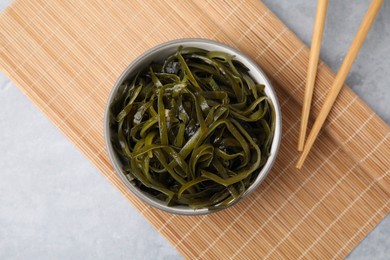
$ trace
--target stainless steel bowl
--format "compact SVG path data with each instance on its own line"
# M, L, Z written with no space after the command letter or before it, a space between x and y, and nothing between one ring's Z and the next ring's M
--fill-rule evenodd
M162 61L171 54L176 52L177 48L180 46L186 47L191 46L213 51L221 51L235 56L235 59L241 62L250 69L249 73L253 78L257 82L265 85L265 92L273 103L276 115L276 127L269 158L256 179L244 194L239 201L251 194L257 188L267 175L271 168L276 158L278 152L281 139L282 124L280 106L275 93L270 83L265 74L257 65L253 60L238 50L224 44L215 41L204 39L191 38L189 39L180 39L166 42L148 50L132 62L124 71L114 85L112 90L108 98L104 120L104 131L106 148L111 161L114 167L116 172L125 185L139 198L143 201L152 206L170 213L185 215L195 215L206 214L214 212L207 209L197 209L195 210L185 206L167 206L161 201L154 198L129 182L122 170L122 166L117 154L114 151L111 141L111 134L109 124L109 107L117 93L118 89L125 80L134 76L139 71L143 69L153 61Z

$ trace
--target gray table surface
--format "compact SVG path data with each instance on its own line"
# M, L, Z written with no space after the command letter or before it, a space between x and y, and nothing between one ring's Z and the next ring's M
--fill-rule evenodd
M182 259L176 251L97 170L4 75L0 73L0 254L0 259ZM390 2L386 0L347 80L348 85L389 124L390 120L390 72ZM370 0L329 1L329 6L322 48L321 57L333 70L337 71L369 4ZM310 44L316 7L316 1L297 0L263 0L305 43ZM388 259L390 255L390 219L388 215L349 255L348 259ZM0 2L0 13L12 0L4 0Z

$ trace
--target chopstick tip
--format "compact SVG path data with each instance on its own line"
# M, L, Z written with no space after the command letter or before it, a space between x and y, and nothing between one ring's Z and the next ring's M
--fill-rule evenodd
M299 169L301 169L306 158L306 156L304 152L303 155L302 153L296 164L296 168Z
M299 170L302 168L302 163L297 163L295 167Z

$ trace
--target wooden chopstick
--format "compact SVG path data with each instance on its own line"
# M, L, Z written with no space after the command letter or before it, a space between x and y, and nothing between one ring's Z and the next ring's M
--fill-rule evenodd
M327 96L317 118L309 135L306 142L302 153L296 165L299 170L302 166L310 150L313 145L315 140L331 109L341 89L349 71L370 29L381 6L384 0L373 0L356 35L346 56L342 64L328 95Z
M309 117L312 98L318 63L324 26L325 22L326 12L328 4L328 0L318 0L315 23L313 33L308 66L304 99L302 110L298 143L298 151L302 151L304 146L308 121Z

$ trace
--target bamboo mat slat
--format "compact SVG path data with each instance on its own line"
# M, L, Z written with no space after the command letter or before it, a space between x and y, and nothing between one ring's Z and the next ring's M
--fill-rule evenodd
M299 155L295 148L298 134L300 112L309 50L262 2L245 0L209 1L202 0L128 1L38 1L16 0L0 17L0 68L31 100L100 170L107 178L186 258L216 259L237 258L245 259L276 258L343 258L389 212L390 184L390 152L389 127L345 85L325 125L302 170L298 172L294 166ZM251 57L260 65L273 82L282 107L283 121L282 145L275 166L263 184L248 198L230 209L207 216L184 217L171 215L151 208L134 197L116 177L105 150L103 138L103 117L106 99L113 84L124 68L139 55L152 46L169 40L187 37L199 37L217 40L238 48ZM336 75L321 61L319 68L313 99L313 119L318 113L328 89Z

